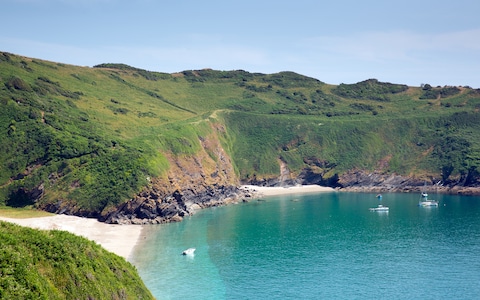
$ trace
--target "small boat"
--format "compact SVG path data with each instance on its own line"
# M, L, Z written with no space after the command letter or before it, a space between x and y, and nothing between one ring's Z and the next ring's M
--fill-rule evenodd
M383 211L388 212L389 210L389 208L385 206L381 205L377 205L379 206L373 208L369 208L370 211Z
M189 248L185 250L182 253L182 255L188 255L193 256L196 249L197 248Z
M424 191L421 194L421 198L418 205L421 206L425 207L436 206L434 207L438 206L438 201L428 199L428 193Z
M423 191L421 198L421 200L419 202L419 206L427 207L428 206L438 206L438 201L428 199L428 194L424 192Z

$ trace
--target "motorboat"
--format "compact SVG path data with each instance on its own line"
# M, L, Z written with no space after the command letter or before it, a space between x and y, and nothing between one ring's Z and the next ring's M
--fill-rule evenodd
M370 211L377 211L388 212L389 210L389 208L385 206L381 205L376 206L378 207L369 208Z
M182 253L182 255L186 255L193 256L196 249L197 248L189 248L185 250Z

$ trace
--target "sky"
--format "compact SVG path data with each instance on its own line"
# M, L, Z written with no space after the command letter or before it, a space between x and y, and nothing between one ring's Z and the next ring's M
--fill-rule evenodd
M433 86L456 85L480 88L480 0L408 0L398 1L376 0L338 0L332 1L310 0L244 0L240 1L218 0L1 0L0 19L3 25L0 37L0 51L67 64L92 67L102 63L122 63L146 70L170 73L207 68L218 70L242 70L269 74L284 71L291 71L318 79L329 84L352 83L374 78L381 81L419 86L427 83Z

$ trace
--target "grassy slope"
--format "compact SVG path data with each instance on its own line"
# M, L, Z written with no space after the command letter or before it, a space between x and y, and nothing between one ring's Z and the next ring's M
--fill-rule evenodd
M18 219L27 218L32 218L50 216L54 216L54 214L45 211L34 209L33 210L31 206L27 206L22 208L15 208L4 206L6 207L0 207L0 216L10 218L20 218Z
M64 231L40 231L0 221L0 238L2 245L0 252L0 299L154 299L147 289L133 266L122 258L105 250L95 243Z
M326 114L337 115L330 117L315 115L258 115L241 112L231 112L226 120L229 128L237 135L242 137L243 141L232 148L242 177L263 174L257 170L272 172L279 169L277 159L281 158L297 170L305 166L304 162L306 158L314 158L320 160L327 171L333 167L333 172L342 172L353 168L420 175L433 174L439 177L439 169L445 166L453 168L453 174L468 173L467 168L478 166L479 117L477 113L479 97L478 93L471 90L463 90L457 95L446 99L424 100L417 99L423 94L421 88L411 88L397 95L391 95L389 102L383 102L361 99L338 99L334 106L325 108ZM454 141L457 147L450 147L447 141ZM379 162L388 161L387 166L380 166Z
M279 173L278 159L284 160L295 173L306 166L305 161L314 161L326 176L356 168L411 174L440 174L440 168L455 175L475 174L479 156L479 119L477 111L480 103L479 91L462 88L456 94L442 88L427 89L386 84L371 80L352 85L333 86L290 72L266 75L237 71L226 72L209 70L187 71L177 74L154 73L121 65L104 65L100 68L78 67L1 53L0 58L0 138L0 202L15 206L29 205L31 191L42 182L45 189L44 201L75 201L82 210L97 212L128 199L148 183L147 177L164 175L169 167L165 154L188 155L200 150L200 138L209 134L212 124L224 124L226 129L221 138L225 148L232 157L237 172L242 179L275 176Z

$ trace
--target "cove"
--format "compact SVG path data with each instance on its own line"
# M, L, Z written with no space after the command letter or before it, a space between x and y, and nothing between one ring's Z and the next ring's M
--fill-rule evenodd
M203 210L179 223L147 226L144 230L144 238L134 250L132 262L137 268L141 277L157 299L323 299L369 299L373 298L406 299L477 299L480 292L480 198L432 194L431 198L439 201L439 207L418 207L419 194L384 194L380 202L375 194L331 192L314 194L275 196L240 204ZM389 207L389 212L373 212L368 209L380 203ZM193 257L181 255L182 251L191 247L197 248Z

